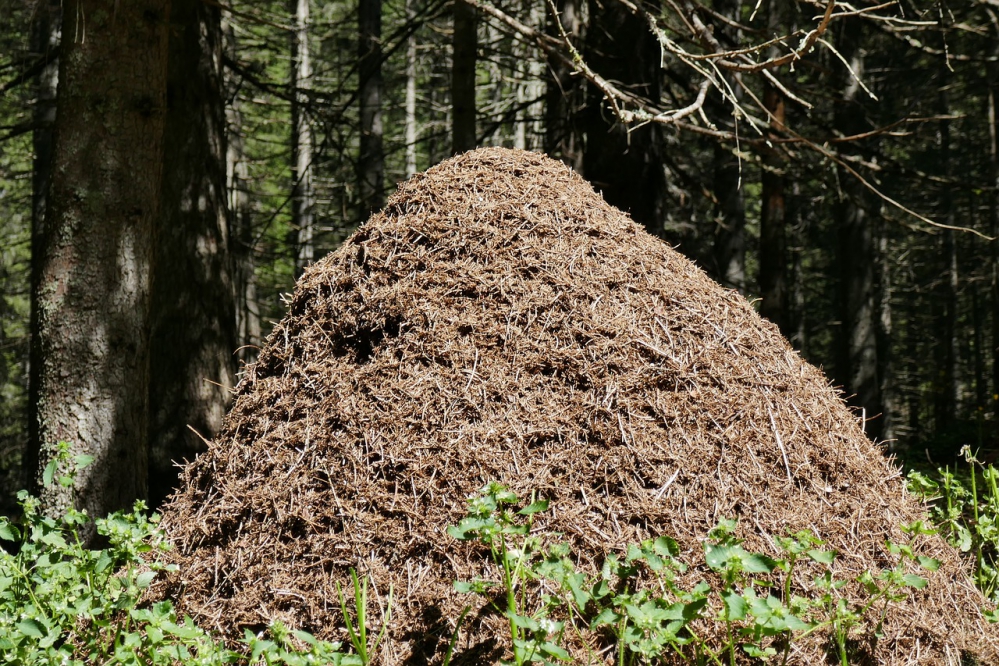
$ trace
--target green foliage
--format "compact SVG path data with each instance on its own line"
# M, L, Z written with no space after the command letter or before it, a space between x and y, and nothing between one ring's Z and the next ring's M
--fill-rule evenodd
M928 473L913 470L908 474L909 490L930 504L930 515L944 537L971 561L972 577L977 586L993 604L999 604L999 469L990 464L982 464L966 445L961 451L968 464L964 469L944 467ZM994 621L999 620L999 615L990 611L987 616Z
M248 654L231 651L186 617L179 619L169 599L143 607L139 601L158 573L168 568L154 557L168 548L155 514L147 517L144 504L138 501L130 512L119 512L95 521L96 531L110 544L103 550L85 548L79 535L90 519L85 513L71 509L58 519L40 513L38 500L23 490L18 496L23 515L17 524L0 517L0 591L0 663L28 666L81 666L85 664L162 665L181 663L194 666L239 663L299 666L310 664L359 665L363 661L340 650L340 644L323 642L304 632L290 631L278 623L269 628L270 639L247 632L244 641ZM70 461L69 446L61 443L55 459L44 471L45 484L58 483L71 487L76 472L91 461L84 455Z
M704 541L704 566L714 575L712 584L703 579L688 590L678 584L677 575L689 571L676 540L663 536L627 546L624 557L613 553L607 556L596 576L577 571L567 543L544 546L540 537L531 534L534 515L548 509L547 502L534 499L523 509L515 510L519 499L502 485L491 483L469 500L469 514L447 532L460 541L476 541L488 547L490 559L498 567L501 581L477 580L455 582L458 591L485 596L494 610L509 620L513 660L502 662L518 666L531 663L551 665L571 659L563 644L567 629L581 638L586 629L602 634L612 645L619 665L658 662L670 655L689 663L737 664L740 652L753 659L787 661L793 641L818 631L828 631L835 646L835 657L844 665L850 663L849 639L863 633L878 638L890 604L903 600L909 589L925 587L927 581L909 570L920 568L934 571L940 563L916 554L911 544L886 543L887 553L895 559L894 567L842 580L835 571L836 553L808 530L776 539L782 554L778 558L746 550L736 535L737 522L723 518ZM802 559L824 569L809 597L792 594L792 579ZM719 650L699 635L697 628L713 621L723 625L726 638ZM862 603L853 602L842 592L849 584L867 594ZM902 527L910 537L933 532L921 523Z

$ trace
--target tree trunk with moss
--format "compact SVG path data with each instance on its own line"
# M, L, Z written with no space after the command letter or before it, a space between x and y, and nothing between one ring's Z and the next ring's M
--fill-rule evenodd
M52 173L37 288L39 367L36 456L43 470L61 441L71 442L73 452L92 455L94 463L78 476L73 488L56 485L42 493L46 509L59 511L74 503L96 517L126 506L146 495L149 361L150 280L154 225L159 213L166 93L169 0L65 0Z

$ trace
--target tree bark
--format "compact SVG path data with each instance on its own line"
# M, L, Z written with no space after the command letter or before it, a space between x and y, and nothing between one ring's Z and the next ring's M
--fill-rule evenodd
M477 22L477 10L462 0L454 0L453 54L451 87L452 105L452 153L456 154L475 149L477 144L476 135L476 98Z
M290 0L294 23L294 29L291 35L290 87L292 91L291 114L291 166L292 186L291 209L291 246L294 252L295 276L300 276L306 267L313 262L315 251L314 239L313 139L308 113L308 97L306 92L311 86L311 65L308 39L309 23L309 0Z
M767 152L762 159L761 193L762 198L759 249L759 286L761 297L760 314L774 323L784 332L788 332L787 309L787 284L786 213L785 186L783 173L784 163L774 152ZM768 83L764 92L764 104L770 115L771 136L775 137L785 122L785 101L781 92Z
M359 0L359 87L361 132L360 139L359 177L362 218L366 218L368 214L384 206L384 163L381 97L382 93L381 0Z
M162 188L162 211L157 229L153 264L150 373L155 380L150 383L149 488L150 505L156 507L177 484L177 461L189 460L205 449L202 439L188 428L209 439L220 427L234 382L233 353L237 345L226 184L225 112L222 94L222 39L220 9L199 0L172 0L167 107Z
M52 173L53 134L55 121L59 62L55 58L41 70L35 82L36 104L33 113L35 128L32 135L33 158L32 171L31 264L30 286L32 295L39 291L45 237L44 226ZM39 439L38 424L38 401L41 361L38 302L37 298L31 298L29 320L30 339L29 356L28 445L22 471L32 477L38 466ZM61 20L61 0L49 0L38 7L31 35L32 56L41 57L59 48ZM34 478L27 478L26 482L36 493L39 489L34 487Z
M405 173L407 178L413 176L417 170L417 128L416 105L417 51L416 35L414 30L407 38L406 72L405 107L405 121L406 159ZM412 0L406 0L405 5L407 20L411 22L415 19L415 13L412 6Z
M741 291L745 291L746 285L745 259L746 255L746 222L744 198L740 183L739 160L724 146L717 143L714 147L713 162L713 191L718 202L715 212L713 247L716 279L724 286Z
M255 258L255 235L248 189L249 169L244 154L244 141L241 131L243 125L239 99L233 83L224 78L227 87L226 98L232 101L225 106L226 116L226 188L228 196L228 208L232 222L231 247L238 349L236 355L238 362L244 365L255 361L262 339L260 308L256 291ZM223 17L224 50L232 56L235 52L235 36L230 23Z
M628 129L619 122L606 107L602 93L591 85L588 89L587 105L581 114L580 125L586 137L582 170L586 177L609 203L631 214L632 218L657 235L662 233L664 194L666 190L665 172L661 155L661 128L654 123ZM618 3L605 4L597 0L591 0L588 8L590 20L583 56L588 65L603 76L656 103L662 95L661 48L645 21L629 13Z
M999 66L993 61L988 66L989 87L988 92L988 115L990 139L990 177L992 188L989 198L990 234L993 238L999 238L999 111L996 106L999 102ZM991 333L991 367L992 381L991 410L995 421L999 423L999 240L995 240L990 243L991 278L990 291L992 328ZM995 58L999 58L999 34L992 36L995 44L992 53Z
M39 466L47 465L60 441L70 442L72 451L92 455L95 462L78 476L72 489L54 485L41 494L45 509L58 512L74 502L96 517L127 506L147 493L147 473L150 281L154 226L159 214L166 94L169 0L65 0L53 161L53 178L48 202L37 298L41 363L38 394Z
M881 438L884 433L885 418L881 387L885 379L880 373L886 360L879 358L879 330L891 315L883 310L888 307L888 302L878 296L878 280L880 271L878 245L875 223L865 210L866 191L853 175L840 168L838 172L840 184L839 199L834 207L838 232L839 304L841 326L836 374L851 405L861 410L868 420L864 428L871 438ZM861 25L848 21L843 25L839 47L854 74L840 66L842 98L836 105L834 113L834 127L838 133L845 136L856 135L869 129L859 97L863 93L856 79L864 76L864 55L861 49Z
M938 290L938 309L936 357L938 373L935 389L934 414L936 431L942 432L948 429L957 417L959 394L957 365L959 356L958 349L957 326L958 272L956 241L953 229L944 229L941 234L940 247L942 262ZM941 203L945 223L949 226L955 225L953 195L950 183L951 171L951 149L950 122L947 118L950 109L947 87L949 75L945 68L941 66L938 99L938 111L942 118L939 125L939 155L940 173L946 181L942 184Z

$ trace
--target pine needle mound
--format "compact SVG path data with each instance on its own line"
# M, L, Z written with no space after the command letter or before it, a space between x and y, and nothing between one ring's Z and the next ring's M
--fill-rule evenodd
M482 600L455 592L451 581L488 574L482 547L453 540L444 530L465 515L467 497L495 479L526 499L533 491L552 502L553 511L537 515L536 530L570 543L582 569L594 570L606 554L661 533L677 538L691 567L682 584L714 579L703 565L702 539L721 517L737 518L748 549L778 555L773 537L808 528L841 553L836 565L842 578L891 565L885 541L908 542L899 525L925 517L920 504L906 493L900 470L873 444L821 372L802 360L742 296L718 286L688 260L608 204L576 173L543 155L490 147L461 155L412 178L339 249L310 268L297 284L288 312L238 386L235 403L211 449L186 468L183 487L166 508L163 521L181 569L157 589L178 596L181 611L234 639L279 620L329 639L344 639L335 583L346 585L350 566L372 577L380 601L395 588L391 626L380 664L439 663L457 617L466 603L478 604L462 629L455 663L492 663L508 645L501 619L481 609ZM962 570L957 553L938 537L919 537L918 551L944 561L926 588L891 608L880 642L861 648L870 664L999 663L999 633L981 617L982 598ZM795 645L793 664L825 664L830 639L819 632ZM800 567L795 592L815 595L816 568Z

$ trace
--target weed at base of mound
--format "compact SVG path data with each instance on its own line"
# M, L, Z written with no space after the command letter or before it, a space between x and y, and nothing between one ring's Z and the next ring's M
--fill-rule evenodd
M980 462L969 446L963 446L961 452L968 465L966 470L961 470L958 466L938 468L930 472L911 470L908 475L908 490L928 504L931 518L949 544L961 552L970 569L972 580L993 605L999 605L999 468ZM999 622L999 610L984 610L984 615L990 622Z
M704 561L720 582L713 586L704 580L688 591L678 587L674 574L686 571L677 542L665 536L629 545L623 558L610 553L595 577L576 571L568 544L543 545L541 538L530 534L534 515L548 509L548 502L534 500L517 511L518 498L504 486L493 482L469 499L469 514L447 532L455 539L485 544L502 580L477 580L455 582L458 591L484 596L492 608L508 620L512 657L503 666L551 665L572 660L564 645L566 631L571 631L588 650L590 661L598 660L594 648L582 635L585 630L604 636L599 647L612 649L618 665L655 662L671 655L688 663L735 666L740 652L754 660L787 662L793 642L819 631L828 632L836 658L842 666L850 664L852 646L860 636L876 643L891 604L906 599L908 589L925 588L927 580L909 571L910 567L936 571L940 562L914 553L911 544L886 544L896 566L873 573L866 571L852 581L838 578L834 570L836 551L822 549L824 543L808 530L776 540L784 555L780 559L746 551L735 534L736 520L721 520L704 541ZM825 567L825 572L813 581L818 595L811 598L791 594L794 570L803 557ZM708 621L724 624L725 644L712 647L696 630ZM838 592L852 582L859 583L868 595L864 603L852 604ZM903 528L911 537L934 532L919 521Z

